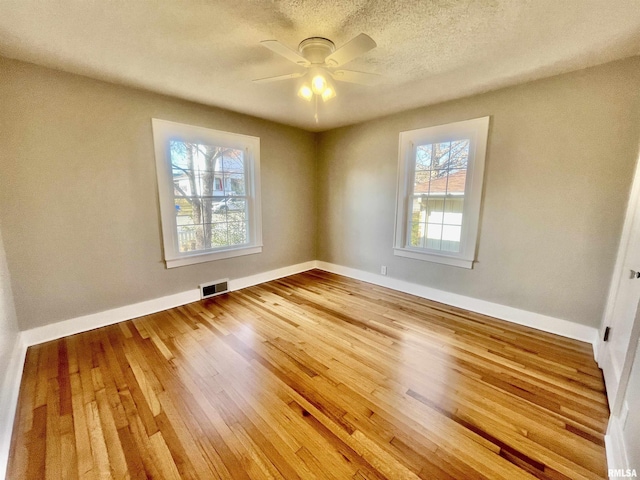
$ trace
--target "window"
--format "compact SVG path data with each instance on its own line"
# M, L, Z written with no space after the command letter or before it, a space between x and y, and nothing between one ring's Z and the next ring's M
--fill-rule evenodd
M475 255L489 121L489 116L477 119L409 131L400 133L398 190L395 241L394 250L395 255L468 268L472 268Z
M259 138L160 120L152 119L165 260L168 268L262 252L259 170L260 142Z

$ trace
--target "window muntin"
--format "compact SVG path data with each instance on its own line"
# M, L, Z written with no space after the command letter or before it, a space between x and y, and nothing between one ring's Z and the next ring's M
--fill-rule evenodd
M167 267L178 266L253 253L261 252L261 226L259 192L259 138L153 119L153 123L165 256Z
M437 251L460 252L464 198L469 149L469 138L447 142L418 145L415 150L415 160L413 190L411 197L412 206L410 226L410 237L409 244L413 247L418 247Z
M402 256L471 268L474 260L479 214L489 117L400 133L398 205L394 254Z

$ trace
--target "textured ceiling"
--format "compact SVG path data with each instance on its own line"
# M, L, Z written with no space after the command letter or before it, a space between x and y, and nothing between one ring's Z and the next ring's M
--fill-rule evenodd
M640 0L352 0L347 2L311 0L116 0L0 0L0 55L126 85L138 87L237 111L315 131L367 120L387 114L502 87L640 54ZM257 85L253 79L299 71L298 67L260 45L260 40L277 39L294 50L305 37L320 36L332 39L338 47L363 31L377 41L378 47L343 67L383 75L381 84L371 87L336 82L337 98L319 106L319 123L315 124L313 106L295 96L297 79Z

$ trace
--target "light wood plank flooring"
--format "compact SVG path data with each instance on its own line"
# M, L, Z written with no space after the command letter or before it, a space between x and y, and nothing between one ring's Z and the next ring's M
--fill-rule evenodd
M9 467L9 479L75 478L328 479L552 479L605 478L605 456L603 442L608 410L602 378L587 345L318 270L314 270L226 295L29 348L23 379Z

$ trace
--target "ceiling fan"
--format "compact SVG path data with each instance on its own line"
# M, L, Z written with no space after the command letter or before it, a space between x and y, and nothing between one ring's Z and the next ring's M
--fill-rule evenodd
M380 77L380 75L370 73L340 69L341 66L376 47L375 41L362 32L337 50L332 40L321 37L311 37L304 40L299 44L297 52L289 48L276 40L267 40L260 42L265 47L307 70L299 72L253 80L256 84L305 77L309 77L309 82L302 85L297 94L302 98L309 101L315 96L321 98L326 101L336 96L335 90L330 84L328 77L337 81L368 85L374 85Z

